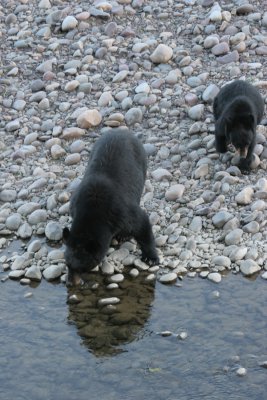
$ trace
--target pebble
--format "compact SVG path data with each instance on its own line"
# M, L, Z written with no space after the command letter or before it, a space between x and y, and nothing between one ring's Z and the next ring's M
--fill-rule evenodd
M60 224L56 222L51 221L46 225L45 230L45 234L48 240L57 241L61 240L62 236L62 228Z
M226 245L235 245L240 243L242 237L243 231L240 229L238 228L233 230L226 235L225 240Z
M18 229L21 223L21 215L17 213L14 214L10 216L6 219L6 223L5 223L8 230L14 231Z
M221 266L226 268L230 268L231 264L231 260L228 257L224 256L215 256L212 260L213 264L217 266Z
M62 267L59 265L52 265L43 270L43 276L47 281L51 281L56 279L60 277L62 273Z
M61 28L63 32L64 31L68 31L73 29L77 26L78 22L76 18L72 16L68 16L63 20Z
M172 48L164 44L159 44L152 54L151 54L150 58L152 62L157 64L160 63L166 63L171 59L173 55L173 51Z
M189 117L194 120L198 120L202 119L202 117L204 113L204 105L202 104L197 104L189 109L188 112Z
M254 192L252 187L247 187L245 188L235 196L235 201L238 203L236 204L245 205L250 204L252 200L252 196Z
M41 281L42 277L42 275L41 271L39 267L35 265L34 265L29 268L28 269L25 274L25 277L30 279L31 280L37 281Z
M102 119L102 117L98 110L94 109L88 109L80 114L77 119L77 124L79 128L86 129L97 126L101 123Z
M177 279L177 274L172 272L162 275L159 279L159 282L166 284L172 283L176 281Z
M215 283L219 283L221 280L222 279L220 274L216 272L211 272L213 273L209 273L207 277L209 280Z
M243 274L243 275L248 276L252 275L257 272L261 270L261 268L254 260L250 259L245 259L247 260L242 260L240 264L240 269Z
M110 298L106 298L100 299L98 300L98 304L99 306L114 305L119 303L120 301L120 299L116 297L112 297Z
M245 368L241 367L236 370L236 375L237 375L241 377L246 375L247 374L247 370Z
M178 184L174 185L173 185L166 191L165 195L165 199L168 201L174 201L181 198L183 195L185 189L184 185Z

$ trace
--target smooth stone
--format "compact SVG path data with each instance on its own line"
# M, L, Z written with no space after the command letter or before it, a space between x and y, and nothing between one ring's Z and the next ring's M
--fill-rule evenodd
M74 29L78 24L78 22L76 18L72 16L67 16L63 21L61 27L62 31L68 31Z
M252 275L257 272L261 270L261 268L254 260L250 259L245 259L247 260L242 260L240 263L240 269L243 274L243 275L248 276Z
M42 222L46 222L47 218L47 214L46 210L43 210L39 209L34 211L28 216L28 221L31 225L35 225Z
M219 90L218 86L214 84L210 84L205 90L202 95L202 98L205 102L212 103L217 94L218 94Z
M212 218L212 223L218 228L222 228L225 224L227 222L232 218L233 218L233 215L230 213L226 211L222 210L215 214Z
M194 232L197 233L201 231L202 229L202 218L199 216L194 216L189 226L189 229Z
M7 132L13 132L19 129L20 127L20 120L16 119L18 120L15 120L11 121L6 124L5 128Z
M259 232L260 228L260 226L258 222L256 221L252 221L247 224L243 226L243 231L247 233L255 234L255 233Z
M18 229L21 223L21 215L18 213L12 215L7 218L5 224L7 228L8 229L14 231Z
M30 253L35 253L40 250L40 249L42 245L41 241L37 239L35 240L34 240L28 245L27 252Z
M79 128L86 129L97 126L101 123L102 119L102 117L98 110L94 109L88 109L80 114L77 119L77 126L78 124Z
M202 117L204 113L204 105L202 104L197 104L189 109L188 112L189 117L194 120L200 120Z
M185 188L185 186L181 184L177 184L169 187L165 194L165 199L168 201L174 201L181 198L183 195Z
M27 239L31 237L32 235L32 230L31 226L27 223L23 223L19 228L17 234L21 239Z
M5 189L0 192L0 201L5 202L11 202L15 200L17 196L17 194L16 190L10 189Z
M177 274L172 272L170 273L166 273L168 274L163 275L159 278L159 282L166 284L175 282L177 279Z
M104 275L113 275L114 273L114 266L110 263L108 261L104 261L101 266L101 270Z
M210 273L209 273L207 277L207 279L215 283L217 283L221 282L222 277L221 277L220 273L214 272Z
M245 368L241 367L236 370L236 375L240 376L241 377L247 375L247 370Z
M216 56L220 56L228 53L230 49L229 50L229 46L226 42L222 42L216 45L211 49L212 53Z
M150 57L151 61L157 64L162 63L166 63L171 59L173 55L173 51L172 48L164 44L159 44Z
M10 271L8 275L9 278L12 279L19 279L23 277L25 273L25 271L23 270L13 270L15 271Z
M123 281L124 280L124 276L121 274L117 274L113 275L109 277L109 281L112 283L119 283Z
M242 205L246 205L250 204L252 200L252 196L254 192L252 187L248 187L250 186L246 187L240 192L235 196L235 200L237 203L238 204Z
M212 261L215 265L220 266L227 268L230 268L231 264L231 260L228 257L224 256L216 256L214 257L213 257Z
M79 153L72 153L74 154L69 154L65 159L65 164L68 165L74 165L79 163L81 159L81 157Z
M221 64L227 64L232 62L236 62L239 61L239 54L237 50L235 50L225 55L218 57L217 56L217 61Z
M39 267L35 265L34 265L29 268L28 269L25 274L25 277L30 279L33 280L37 281L41 281L42 277L42 275L41 271Z
M11 265L11 270L16 270L25 269L27 267L29 260L27 256L25 255L18 255L15 259Z
M241 229L238 228L233 230L226 235L225 240L226 245L232 245L239 244L241 240L243 232Z
M125 70L121 70L123 71L120 71L113 77L112 82L115 83L122 82L128 75L129 71Z
M153 179L157 182L164 180L170 180L172 178L172 174L167 170L162 168L159 168L151 172L151 175Z
M128 126L131 126L136 124L137 123L141 123L143 118L143 114L141 109L139 108L131 108L126 112L125 117L125 121Z
M43 275L44 277L47 281L51 281L57 279L62 273L62 267L59 265L52 265L48 267L43 271Z
M120 301L120 299L116 297L112 297L110 298L106 298L100 299L98 300L98 304L99 306L114 305L119 303Z
M46 226L45 230L45 234L48 239L50 240L57 241L62 239L62 228L60 224L56 222L50 221Z

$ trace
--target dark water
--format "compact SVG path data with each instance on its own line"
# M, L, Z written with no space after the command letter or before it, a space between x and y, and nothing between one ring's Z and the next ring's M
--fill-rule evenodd
M23 287L16 282L8 281L1 284L0 309L0 400L9 400L103 400L185 400L204 399L213 400L238 399L263 400L267 398L267 369L259 366L260 362L267 361L267 305L266 282L259 277L253 281L229 274L217 285L206 280L185 278L182 287L144 284L142 278L124 282L122 289L111 291L104 289L103 277L91 275L91 284L98 282L98 288L86 288L80 291L67 289L63 284L53 285L44 281L36 288ZM110 307L97 307L98 298L118 296L122 300L115 310ZM169 330L177 334L185 330L189 336L184 340L179 340L176 336L162 337L157 332ZM68 295L75 293L81 301L77 304L67 304ZM236 369L240 366L247 368L247 376L241 377L236 376ZM34 295L28 299L23 296L31 291ZM219 290L220 298L214 297L214 290Z

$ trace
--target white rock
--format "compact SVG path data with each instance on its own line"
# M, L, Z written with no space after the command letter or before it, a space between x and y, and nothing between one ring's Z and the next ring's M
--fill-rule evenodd
M165 194L165 199L168 201L174 201L181 198L183 195L185 188L185 186L181 184L177 184L169 187ZM155 170L154 173L155 175Z
M100 299L98 300L98 304L99 306L112 305L118 304L120 301L120 299L116 297L112 297L110 298L106 298Z
M49 281L55 280L57 278L62 274L62 267L59 265L52 265L48 267L43 271L43 275L46 280Z
M252 200L252 196L254 192L252 187L248 187L250 186L246 187L240 192L235 196L235 201L238 203L236 204L245 205L250 204Z
M33 280L37 281L41 281L42 277L42 274L39 267L35 265L34 265L29 268L28 269L25 274L25 277L30 279Z
M166 63L171 59L173 55L173 51L171 47L168 46L163 44L159 44L150 57L151 61L155 63Z
M245 376L247 374L247 370L245 368L241 367L236 370L236 374L241 377L241 376Z
M109 281L112 283L119 283L123 281L124 280L124 276L121 274L116 274L111 276L110 275Z
M175 282L177 279L177 274L172 272L170 273L169 273L162 275L159 279L160 282L166 284Z
M21 215L19 213L15 213L8 217L5 224L6 224L7 229L11 230L13 231L18 229L21 223Z
M237 228L230 232L226 235L225 240L226 245L234 245L240 243L242 237L243 231L241 229Z
M213 273L210 273L207 277L209 280L215 283L217 283L221 282L221 278L222 280L220 273L215 272L211 272Z
M62 24L61 29L62 27L62 31L68 31L74 29L78 24L78 22L76 18L72 16L68 16L63 20Z
M108 262L106 261L104 261L101 266L101 270L104 275L113 275L114 273L114 266Z
M50 240L56 241L61 240L62 236L62 228L60 224L59 223L50 221L46 226L45 231L45 233L46 237Z
M254 260L250 259L245 259L247 260L242 260L240 264L240 269L242 273L246 276L248 276L252 275L257 272L261 270L261 268Z
M224 256L217 256L213 257L212 261L214 265L218 266L222 266L226 268L229 268L231 264L231 260L228 257Z

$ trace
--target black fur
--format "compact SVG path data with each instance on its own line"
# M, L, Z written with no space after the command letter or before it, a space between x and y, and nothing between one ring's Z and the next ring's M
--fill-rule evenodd
M240 157L239 168L243 171L249 170L253 157L253 152L256 142L256 127L260 122L263 116L264 108L264 102L258 90L246 81L237 80L229 84L225 85L214 99L213 108L215 120L215 141L216 149L219 153L223 153L227 151L227 144L232 143L237 150L240 151L241 159ZM246 157L241 157L246 148L247 152Z
M101 137L94 145L89 162L82 181L71 199L70 212L73 219L71 229L63 228L63 238L66 244L65 258L70 273L79 273L91 270L103 260L109 248L112 238L117 237L134 237L142 249L142 259L154 264L158 262L158 257L156 252L152 230L147 214L139 206L146 176L147 164L146 154L141 143L133 134L125 130L113 129Z

